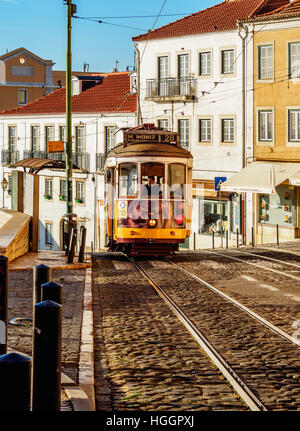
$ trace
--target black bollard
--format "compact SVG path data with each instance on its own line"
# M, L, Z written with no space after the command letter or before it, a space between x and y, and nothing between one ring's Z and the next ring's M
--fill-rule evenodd
M32 396L32 411L59 411L61 399L61 363L62 323L62 306L52 301L44 301L35 305L34 333L33 336L33 380L32 385L33 389Z
M41 264L42 265L38 265L33 268L33 306L37 303L41 302L42 298L41 293L41 285L46 283L50 281L51 279L51 268L45 265Z
M7 354L7 337L8 315L8 258L4 256L0 256L0 355Z
M214 238L214 231L212 231L212 249L216 248L215 247Z
M254 229L252 226L251 230L252 238L251 244L252 242L252 248L254 248Z
M11 353L0 356L0 380L1 384L0 399L0 411L30 411L31 380L31 364L32 362L30 357L16 353Z
M70 245L69 249L67 262L69 263L73 263L74 258L75 254L75 250L77 239L77 228L75 227L73 228L72 229L70 241Z
M229 233L227 229L226 231L226 249L228 249L229 237Z
M276 228L276 241L278 247L279 245L279 226L277 223Z
M80 248L78 262L84 262L84 257L86 242L86 235L87 229L83 226L81 226L80 231Z
M55 302L62 305L63 301L63 287L61 284L51 281L49 282L41 285L41 301L45 301L47 300Z
M237 238L237 248L239 248L239 231L237 228L236 232Z

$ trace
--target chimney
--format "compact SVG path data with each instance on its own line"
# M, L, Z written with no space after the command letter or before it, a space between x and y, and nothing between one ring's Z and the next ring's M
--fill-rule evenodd
M113 67L113 72L118 72L119 70L118 71L119 65L119 61L116 61L116 65L114 69Z

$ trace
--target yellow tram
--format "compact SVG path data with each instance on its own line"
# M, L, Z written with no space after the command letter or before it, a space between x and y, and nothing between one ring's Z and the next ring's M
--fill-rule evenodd
M156 127L152 123L125 130L123 142L108 153L105 166L106 198L106 223L108 242L108 246L111 251L122 251L130 255L165 255L177 250L180 243L184 243L190 232L192 209L192 154L180 146L180 134Z

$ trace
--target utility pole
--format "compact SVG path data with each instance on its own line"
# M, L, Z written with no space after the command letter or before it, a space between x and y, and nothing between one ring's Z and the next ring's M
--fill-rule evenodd
M66 216L68 219L68 237L70 241L71 229L73 225L73 195L72 178L73 174L72 165L72 89L71 85L72 65L71 38L71 19L74 13L76 13L76 5L72 4L72 0L63 0L67 6L67 41L66 64L66 150L65 148L66 154Z

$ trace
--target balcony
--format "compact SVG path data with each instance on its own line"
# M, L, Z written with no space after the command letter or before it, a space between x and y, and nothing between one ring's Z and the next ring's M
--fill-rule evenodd
M107 155L106 153L97 153L96 156L96 171L102 173L104 172L104 167Z
M25 150L23 153L23 158L36 158L56 160L65 161L66 159L66 154L64 153L49 153L45 151L37 151ZM75 167L83 171L88 172L90 169L90 154L88 153L72 153L74 169Z
M190 78L174 78L152 79L147 80L146 84L147 86L146 100L158 102L182 102L191 101L195 100L197 87L197 80L194 78Z
M20 159L20 153L19 151L15 151L5 150L5 149L1 151L1 165L4 166L8 166L13 167Z

